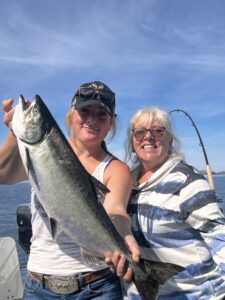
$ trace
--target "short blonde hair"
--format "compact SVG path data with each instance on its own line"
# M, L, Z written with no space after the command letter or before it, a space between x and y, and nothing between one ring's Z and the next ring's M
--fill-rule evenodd
M149 107L138 110L137 112L136 112L130 121L129 126L127 132L127 138L125 146L125 159L127 162L130 161L133 163L137 163L138 161L137 155L135 154L133 150L132 135L132 129L134 128L134 124L140 119L145 120L150 122L150 123L155 121L156 120L163 126L165 127L167 132L169 133L170 137L172 140L172 149L168 154L168 158L179 158L183 159L185 157L184 156L181 150L181 143L173 132L172 127L171 121L170 120L169 115L167 112L156 107Z

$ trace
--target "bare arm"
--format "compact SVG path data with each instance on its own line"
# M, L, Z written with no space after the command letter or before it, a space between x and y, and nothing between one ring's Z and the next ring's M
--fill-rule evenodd
M2 146L0 146L0 184L13 184L27 179L26 173L23 166L20 156L17 141L12 132L11 131ZM11 129L12 118L14 111L12 107L13 103L12 99L2 101L2 106L4 114L4 118L3 120L6 125Z
M128 167L120 161L116 160L110 164L106 170L105 174L106 180L105 184L109 188L110 192L106 196L104 202L104 206L111 219L119 232L126 242L130 250L134 261L138 262L140 257L140 251L137 243L131 231L131 223L129 215L127 213L127 207L130 195L132 188L133 182L131 173ZM113 266L116 270L118 276L123 276L126 281L130 280L132 276L132 272L130 268L126 269L126 258L122 256L118 253L114 253L113 257L109 258L106 258L106 262Z

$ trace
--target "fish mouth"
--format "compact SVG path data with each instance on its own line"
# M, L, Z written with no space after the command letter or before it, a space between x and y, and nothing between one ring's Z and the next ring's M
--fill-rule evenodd
M26 101L22 94L20 94L19 99L19 104L21 107L23 112L24 111L27 109L26 105Z
M30 103L24 99L23 95L19 95L18 107L16 107L13 119L15 119L15 122L13 122L13 130L18 139L27 144L32 145L36 144L42 141L45 137L47 133L47 126L42 113L42 107L41 102L37 96L33 99L34 100Z
M25 99L22 94L20 94L18 104L20 107L20 111L21 109L22 113L30 114L29 113L37 103L38 101L39 100L35 97L31 103L29 101L25 100Z

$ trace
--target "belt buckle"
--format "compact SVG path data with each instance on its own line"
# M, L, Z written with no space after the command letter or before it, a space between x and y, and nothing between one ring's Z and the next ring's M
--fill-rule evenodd
M70 276L63 276L53 275L48 277L48 286L51 291L60 294L68 294L73 293L79 290L78 278L72 275Z

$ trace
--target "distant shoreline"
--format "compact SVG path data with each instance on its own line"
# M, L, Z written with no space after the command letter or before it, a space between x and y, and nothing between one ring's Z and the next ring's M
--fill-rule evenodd
M221 172L212 172L212 175L225 175L225 171ZM199 172L202 173L200 174L207 175L207 172L204 170Z

